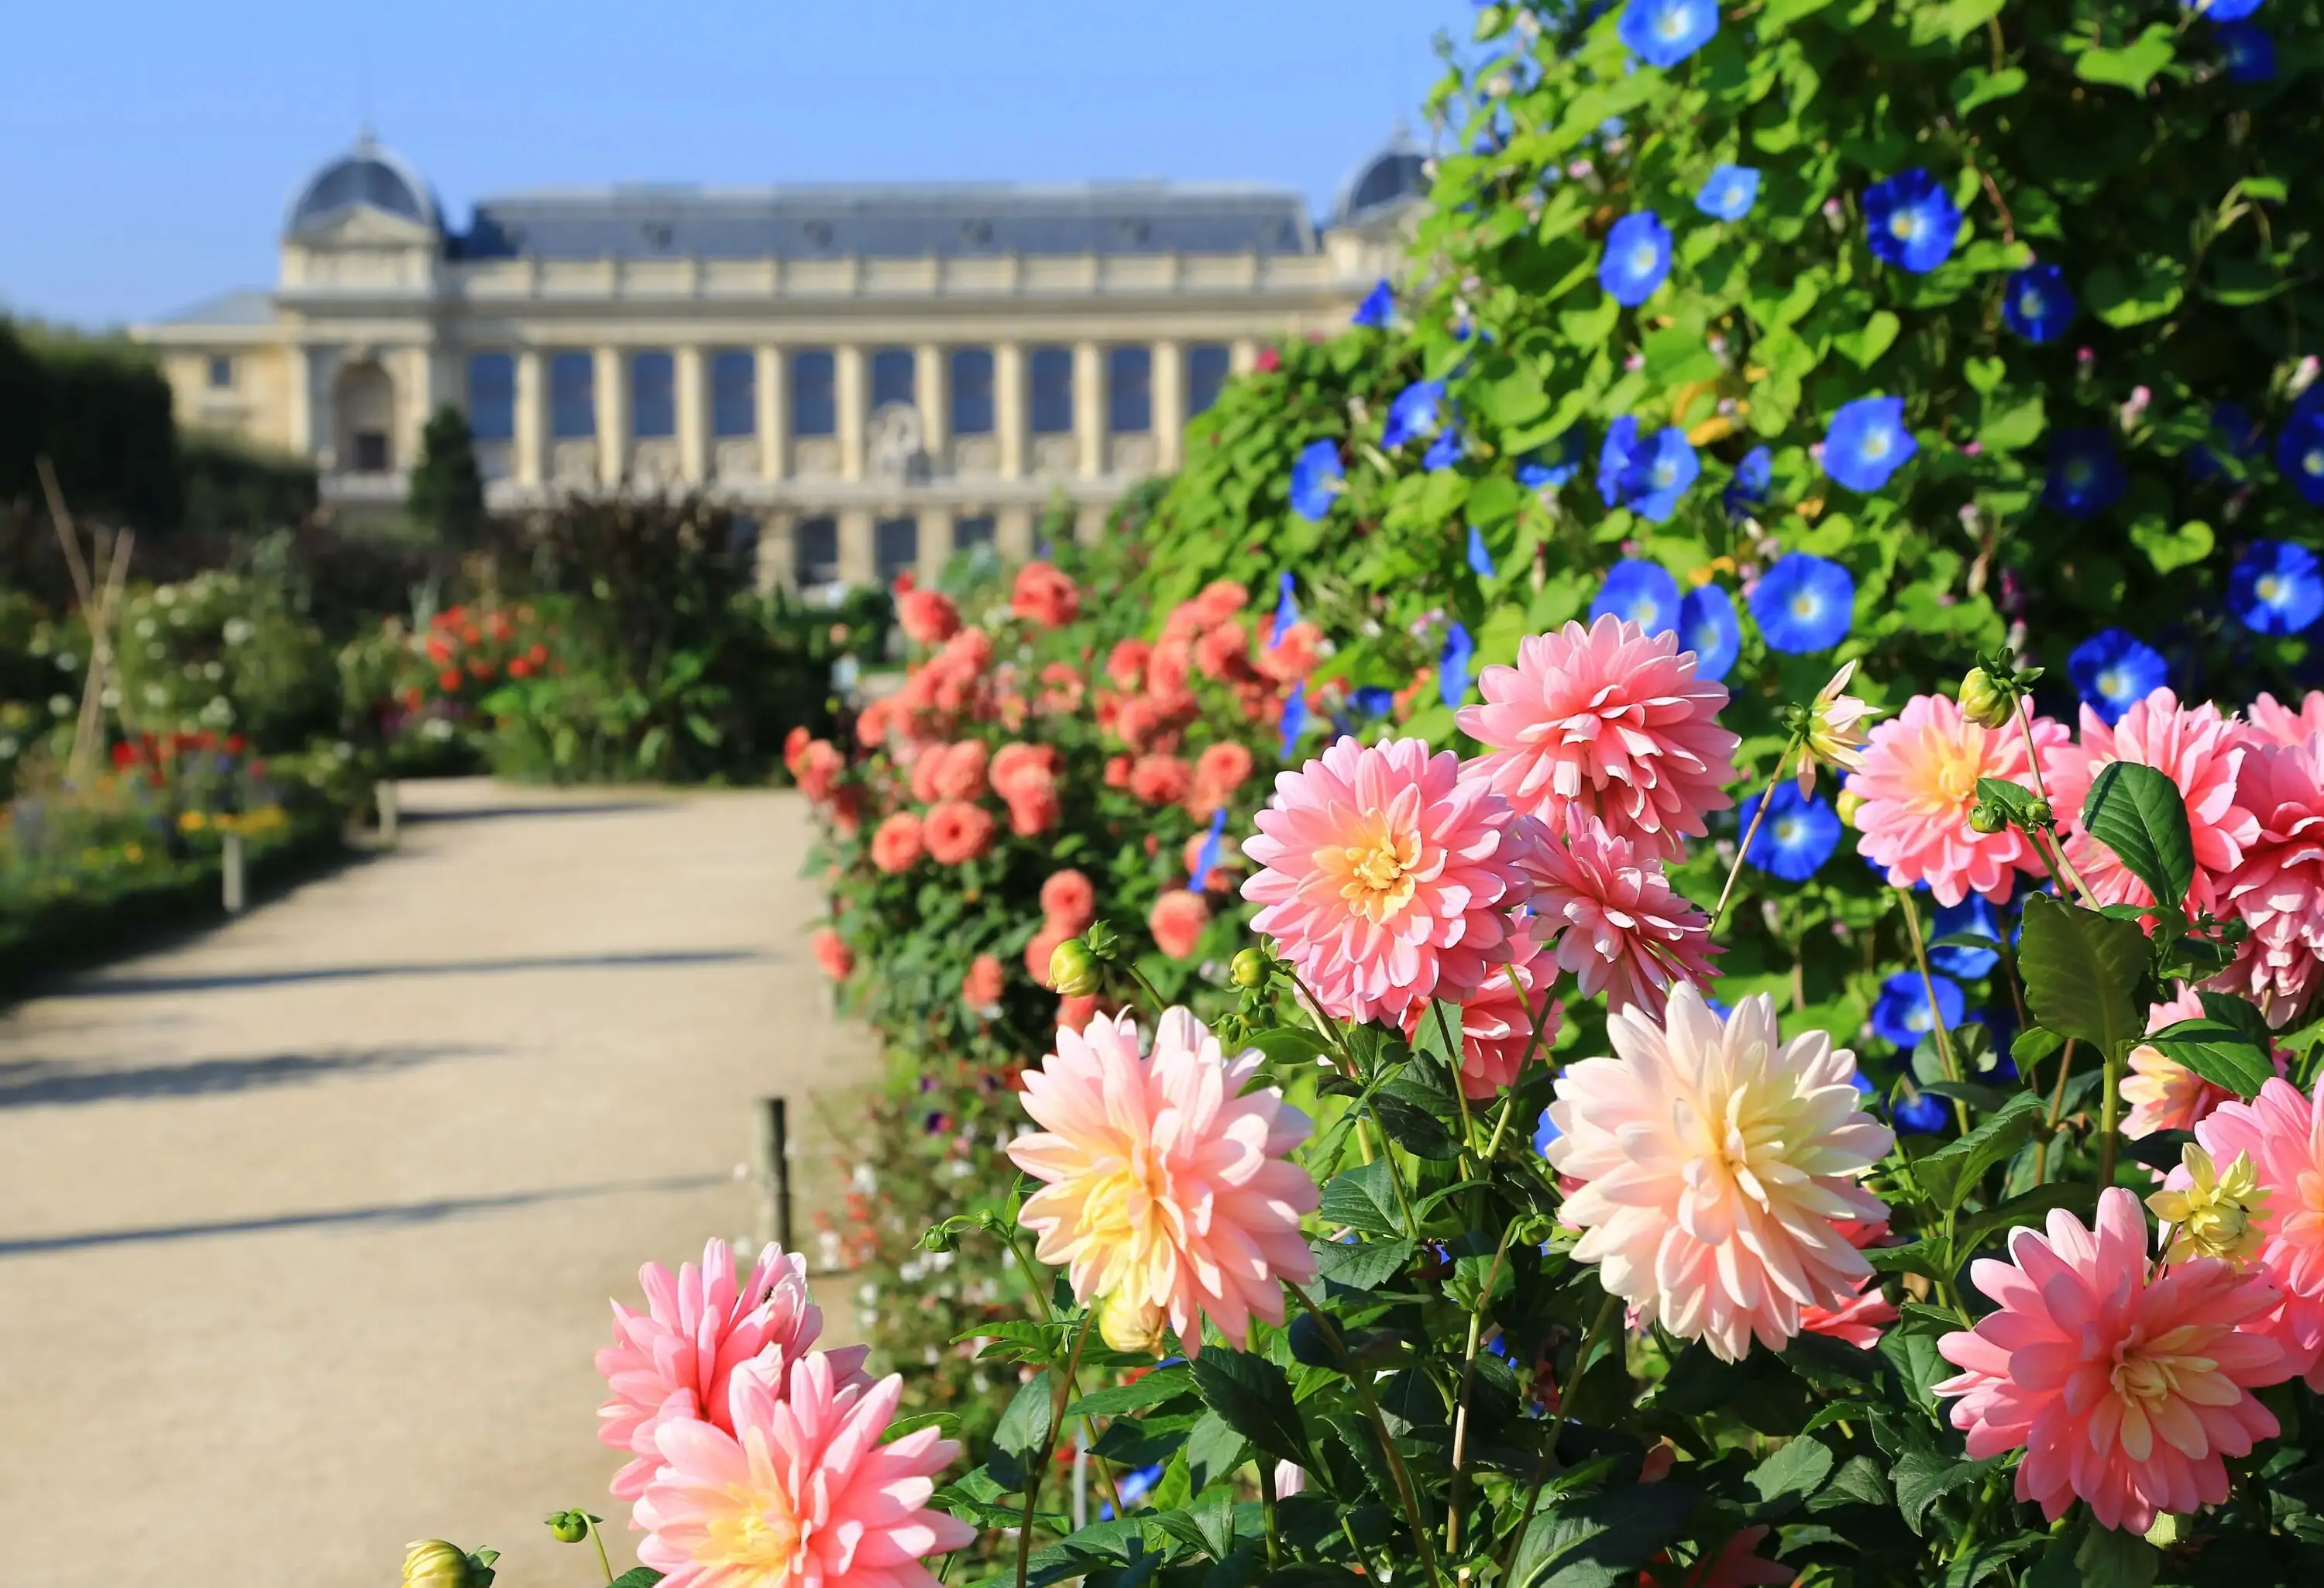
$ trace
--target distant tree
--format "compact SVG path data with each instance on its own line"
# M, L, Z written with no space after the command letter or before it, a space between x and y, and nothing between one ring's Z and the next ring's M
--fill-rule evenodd
M407 511L410 517L444 544L472 544L482 531L485 517L484 486L475 451L472 433L463 412L448 403L439 408L428 422L422 434L421 455L410 477Z

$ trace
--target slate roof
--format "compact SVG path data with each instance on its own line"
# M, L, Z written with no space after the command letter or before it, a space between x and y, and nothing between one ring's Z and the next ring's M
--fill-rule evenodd
M159 324L205 327L251 327L272 325L276 319L274 298L271 292L255 288L226 291L163 318Z

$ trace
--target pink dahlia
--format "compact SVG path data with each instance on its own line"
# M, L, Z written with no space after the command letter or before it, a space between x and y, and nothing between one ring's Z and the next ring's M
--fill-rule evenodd
M1074 868L1053 872L1042 884L1038 898L1047 924L1064 929L1069 936L1082 931L1095 917L1094 888L1084 873Z
M2195 909L2216 909L2218 882L2241 863L2245 850L2259 837L2258 820L2237 799L2236 785L2246 752L2236 725L2210 703L2182 709L2172 690L2162 687L2132 706L2111 728L2086 705L2081 711L2080 752L2061 757L2054 771L2045 765L2050 794L2061 817L2073 818L2066 841L2067 855L2094 896L2103 904L2153 902L2151 892L2109 848L2080 828L2080 818L2091 782L2101 768L2118 760L2145 764L2171 776L2183 798L2194 844L2196 872L2189 903Z
M1200 894L1179 888L1162 891L1149 912L1148 926L1158 951L1172 959L1186 959L1193 955L1212 916L1207 900Z
M854 956L852 949L842 936L832 927L817 928L809 937L811 955L817 965L831 981L844 981L851 975L854 967Z
M975 956L963 981L962 998L973 1010L984 1011L993 1009L999 1004L1005 988L1004 969L996 956L985 952Z
M2207 1080L2150 1045L2142 1044L2131 1049L2127 1063L2131 1073L2121 1081L2119 1097L2132 1107L2120 1126L2122 1135L2135 1140L2165 1130L2190 1131L2222 1103L2234 1100L2236 1094ZM2145 1029L2150 1035L2179 1021L2204 1018L2205 1011L2198 992L2183 986L2171 1001L2151 1004ZM2285 1073L2284 1057L2278 1051L2273 1059L2278 1076Z
M1754 1337L1776 1351L1802 1329L1803 1308L1844 1308L1873 1270L1838 1222L1884 1220L1886 1206L1856 1183L1892 1144L1892 1133L1859 1108L1853 1055L1819 1029L1781 1043L1771 997L1749 996L1722 1022L1691 983L1673 991L1665 1023L1633 1006L1608 1020L1616 1057L1593 1057L1570 1066L1556 1084L1549 1117L1561 1133L1546 1150L1553 1169L1582 1183L1563 1203L1563 1220L1586 1232L1572 1251L1576 1260L1600 1263L1600 1284L1629 1303L1640 1322L1658 1323L1682 1339L1702 1338L1721 1360L1741 1359Z
M724 1426L694 1420L671 1426L663 1437L664 1462L636 1506L636 1519L647 1535L637 1548L640 1561L664 1573L665 1588L935 1588L937 1580L919 1561L973 1542L973 1528L927 1506L937 1476L959 1454L959 1446L927 1427L883 1442L900 1397L900 1375L871 1385L835 1369L828 1353L815 1353L770 1382L752 1373L734 1377Z
M1460 1008L1462 1090L1471 1099L1489 1098L1499 1088L1515 1085L1528 1051L1545 1056L1556 1034L1562 1011L1550 994L1555 969L1532 935L1531 922L1520 914L1513 923L1505 950L1508 957ZM1407 1039L1416 1037L1428 1006L1416 1002L1405 1009L1401 1022Z
M2324 732L2324 691L2311 690L2303 697L2297 710L2279 702L2270 694L2263 693L2249 706L2244 736L2246 743L2293 746Z
M1080 592L1073 580L1049 563L1035 560L1019 568L1012 589L1011 608L1015 615L1045 629L1056 629L1074 621L1079 613Z
M1867 1351L1877 1346L1886 1325L1896 1322L1900 1315L1877 1282L1877 1273L1861 1281L1857 1297L1840 1308L1803 1307L1801 1324L1802 1331L1839 1338ZM1860 1251L1885 1242L1888 1234L1887 1222L1869 1223L1842 1221L1834 1227Z
M1605 993L1610 1011L1638 1004L1657 1017L1674 984L1702 984L1716 977L1711 956L1724 951L1711 943L1708 918L1672 887L1658 859L1576 809L1568 813L1563 842L1533 822L1525 824L1529 840L1518 856L1534 886L1530 900L1538 936L1556 945L1558 967L1574 974L1583 996Z
M659 1262L647 1262L639 1272L648 1307L642 1315L613 1301L615 1343L596 1353L595 1368L608 1381L613 1397L599 1409L601 1443L634 1454L611 1484L614 1496L633 1500L643 1491L661 1457L656 1433L671 1421L708 1420L728 1429L728 1381L745 1362L765 1369L777 1382L821 1333L822 1314L809 1298L805 1259L770 1245L762 1250L746 1280L738 1285L732 1246L715 1237L706 1244L701 1267L684 1263L675 1277ZM855 1346L832 1355L841 1378L866 1383L859 1371L867 1350Z
M2024 733L2015 724L1992 731L1963 717L1955 701L1928 694L1913 698L1896 717L1871 730L1861 769L1845 785L1861 801L1854 818L1861 853L1886 870L1889 883L1902 888L1927 882L1939 903L1950 907L1975 891L1998 903L2007 900L2017 870L2044 876L2046 869L2020 831L2011 826L1992 835L1977 833L1969 824L1981 776L2032 786ZM2060 761L2071 751L2064 725L2035 717L2030 725L2053 798Z
M2254 1100L2224 1103L2194 1128L2198 1142L2222 1168L2248 1153L2266 1198L2248 1215L2264 1239L2260 1261L2282 1293L2282 1306L2265 1325L2290 1358L2283 1376L2304 1374L2310 1388L2324 1390L2324 1085L2311 1101L2284 1078L2268 1080Z
M1639 625L1608 614L1585 631L1579 623L1523 641L1516 667L1488 666L1478 681L1484 703L1458 712L1459 727L1489 748L1468 766L1518 809L1558 826L1572 807L1601 819L1615 836L1636 839L1643 852L1674 858L1683 852L1684 838L1706 834L1705 816L1732 805L1723 787L1737 775L1732 758L1739 740L1714 720L1729 697L1723 685L1695 678L1695 655L1679 650L1675 632L1649 637Z
M2148 1262L2145 1217L2132 1192L2115 1186L2101 1193L2095 1232L2061 1209L2048 1214L2046 1235L2026 1225L2010 1233L2010 1262L1981 1258L1970 1269L1974 1285L1999 1306L1971 1330L1945 1334L1937 1349L1964 1372L1934 1387L1937 1395L1961 1397L1950 1416L1975 1460L2024 1447L2015 1480L2017 1499L2037 1502L2053 1523L2080 1497L2101 1526L2142 1534L2163 1510L2190 1513L2228 1498L2223 1455L2244 1455L2279 1426L2250 1390L2284 1380L2290 1370L2281 1345L2246 1328L2277 1303L2279 1293L2266 1277L2243 1274L2220 1258L2195 1257L2158 1274Z
M1522 896L1512 809L1480 780L1464 779L1452 752L1431 755L1425 741L1405 738L1366 747L1345 736L1300 770L1277 774L1274 801L1255 818L1260 834L1244 841L1244 853L1264 868L1243 882L1242 895L1264 906L1252 919L1255 929L1271 938L1332 1014L1357 1020L1397 1017L1407 1006L1438 997L1464 1002L1506 957L1507 912Z
M1140 1057L1135 1018L1095 1019L1083 1030L1059 1029L1056 1052L1024 1076L1024 1107L1041 1131L1015 1139L1008 1153L1019 1168L1047 1184L1023 1205L1019 1222L1038 1236L1036 1256L1065 1268L1077 1299L1102 1297L1108 1340L1151 1342L1167 1321L1190 1358L1198 1354L1204 1317L1240 1348L1252 1316L1277 1325L1285 1317L1280 1279L1312 1280L1316 1266L1298 1225L1319 1200L1313 1178L1286 1157L1307 1135L1310 1122L1273 1087L1245 1091L1262 1062L1256 1049L1226 1059L1216 1039L1185 1008L1172 1008L1159 1022L1150 1057Z
M870 854L875 868L884 873L896 874L910 869L924 853L921 818L908 811L896 811L886 817L873 832L870 845Z
M922 825L922 837L928 855L941 864L959 864L984 854L993 841L995 824L991 814L980 807L959 800L940 800L930 808Z
M2236 803L2252 813L2259 829L2236 867L2218 887L2223 912L2243 919L2251 928L2234 965L2213 983L2258 1002L2271 1025L2281 1028L2300 1016L2311 1002L2324 962L2324 737L2309 737L2288 746L2254 745L2246 747Z

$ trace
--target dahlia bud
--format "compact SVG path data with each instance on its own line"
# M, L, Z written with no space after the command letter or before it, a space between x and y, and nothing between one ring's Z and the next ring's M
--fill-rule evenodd
M1093 921L1083 936L1088 950L1097 960L1105 961L1116 957L1120 943L1120 934L1103 920Z
M2052 825L2054 818L2054 809L2049 802L2038 798L2029 802L2025 815L2025 819L2029 826L2046 826Z
M472 1556L453 1544L439 1538L408 1543L401 1575L402 1588L488 1588L494 1575L492 1565L499 1556L496 1551L478 1550Z
M1999 729L2009 721L2015 711L2014 698L2008 687L1981 666L1970 669L1964 678L1959 692L1959 706L1964 718L1987 729Z
M544 1520L554 1537L559 1542L572 1544L582 1542L588 1535L590 1523L597 1519L580 1510L569 1510L552 1513Z
M2006 812L1997 804L1988 801L1979 801L1972 808L1968 818L1969 825L1972 830L1981 835L1995 835L2005 831L2009 825Z
M1100 1297L1097 1306L1101 1336L1111 1348L1127 1353L1159 1354L1167 1341L1167 1319L1161 1306L1151 1302L1133 1303L1117 1295Z
M1048 968L1048 979L1051 989L1065 998L1093 995L1100 987L1099 959L1086 941L1081 938L1070 938L1057 946L1051 955Z
M1248 989L1257 989L1264 986L1271 975L1272 965L1266 954L1257 947L1248 947L1236 954L1231 964L1231 979L1235 985Z

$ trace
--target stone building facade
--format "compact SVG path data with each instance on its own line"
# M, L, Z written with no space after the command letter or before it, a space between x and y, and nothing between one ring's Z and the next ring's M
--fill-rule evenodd
M494 506L520 509L566 493L702 487L759 522L768 577L799 587L883 580L908 568L932 573L953 550L980 542L1023 556L1043 509L1062 498L1086 532L1130 483L1177 464L1184 425L1270 339L1335 329L1393 262L1424 177L1422 156L1399 143L1361 165L1320 226L1296 192L1258 187L1142 181L1058 188L973 185L706 189L638 185L480 200L465 231L451 228L426 181L368 135L306 180L287 210L275 288L230 294L134 331L161 357L182 422L312 458L327 501L351 512L394 510L430 412L447 402L466 409Z

